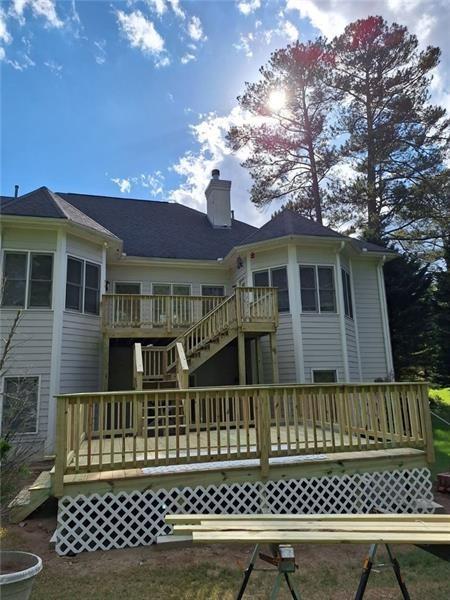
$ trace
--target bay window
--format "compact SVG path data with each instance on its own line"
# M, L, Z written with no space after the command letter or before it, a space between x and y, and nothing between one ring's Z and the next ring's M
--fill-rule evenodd
M286 267L282 267L272 268L262 271L253 272L253 285L256 287L272 287L277 288L278 304L278 312L289 312L290 308L289 303L288 280Z
M3 307L32 308L51 308L52 302L53 260L53 255L46 253L24 252L5 251L3 259L2 294L1 303Z
M302 265L299 267L300 277L302 312L336 312L336 299L334 279L334 268L330 266Z
M96 264L80 259L72 257L68 257L67 263L66 294L65 309L96 315L99 315L100 297L100 265Z

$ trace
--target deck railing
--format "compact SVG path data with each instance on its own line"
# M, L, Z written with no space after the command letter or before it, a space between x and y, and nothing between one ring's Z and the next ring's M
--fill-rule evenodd
M64 474L213 461L228 461L251 458L259 460L262 473L267 475L270 457L411 447L425 450L429 461L433 460L431 424L426 384L404 383L348 384L252 386L68 395L57 397L57 451L55 481L55 495L62 494Z
M208 312L223 301L224 297L210 296L155 295L105 294L102 298L102 319L103 327L111 329L135 328L154 329L161 329L169 332L175 329L183 329L188 327L199 320Z

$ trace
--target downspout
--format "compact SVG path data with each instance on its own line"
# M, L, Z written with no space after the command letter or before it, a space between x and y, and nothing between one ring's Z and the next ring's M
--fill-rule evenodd
M341 264L340 255L345 246L345 242L342 241L336 253L336 271L337 269L336 277L338 304L338 309L340 330L341 344L343 363L345 382L349 382L350 380L348 355L344 308L344 302L342 282Z
M383 255L377 266L377 274L379 295L381 316L382 321L383 335L385 350L387 373L389 380L395 380L395 375L393 365L392 351L390 334L388 313L387 306L383 268L386 261L386 255Z

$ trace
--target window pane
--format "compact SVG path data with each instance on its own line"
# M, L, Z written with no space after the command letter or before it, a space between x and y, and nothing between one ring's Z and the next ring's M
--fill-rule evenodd
M300 267L301 300L302 304L302 311L307 312L317 312L317 300L315 278L315 267Z
M281 312L289 312L290 307L289 304L289 297L288 290L278 290L278 311Z
M82 261L71 258L68 258L67 267L67 280L68 282L80 285L82 284L82 273L83 265Z
M320 312L336 312L336 307L334 285L333 268L331 267L318 267L319 292L320 304Z
M10 307L24 307L25 305L26 280L21 281L5 280L3 285L2 306Z
M272 286L278 288L278 308L279 312L289 312L289 299L287 277L287 272L285 267L277 269L271 269L271 280Z
M320 312L335 312L336 308L335 305L335 296L334 291L326 290L320 290Z
M100 285L100 270L99 266L86 263L85 270L86 268L85 275L85 286L94 289L99 289Z
M334 289L333 274L333 269L330 267L318 267L318 271L319 289Z
M138 283L116 283L115 286L115 293L120 294L130 294L128 295L140 294L140 284Z
M313 383L332 383L337 381L336 370L313 370Z
M38 379L37 377L29 377L25 378L15 377L7 377L4 381L4 392L2 422L2 432L4 436L7 432L20 433L31 433L37 430Z
M258 272L254 272L253 275L253 282L255 287L269 287L269 275L268 271L262 271Z
M52 286L52 282L40 281L34 281L30 283L29 304L30 307L51 307Z
M347 302L347 310L346 314L351 318L353 318L353 306L352 302L351 285L350 274L345 271L344 270L345 279L345 283L344 290L346 290Z
M99 312L99 295L98 290L93 290L85 287L85 297L84 312L97 315Z
M67 282L66 289L66 308L73 310L81 310L81 286L74 285Z
M175 285L174 283L173 288L173 295L184 295L182 296L190 295L190 286L188 285Z
M52 279L53 255L45 255L31 254L31 280L49 281L53 280Z
M4 268L2 286L3 287L2 302L2 306L12 306L25 307L25 302L26 281L27 273L27 254L23 253L5 253L4 258Z
M224 286L202 286L202 295L205 296L216 296L220 297L224 296Z
M152 290L154 295L170 295L170 284L153 284Z

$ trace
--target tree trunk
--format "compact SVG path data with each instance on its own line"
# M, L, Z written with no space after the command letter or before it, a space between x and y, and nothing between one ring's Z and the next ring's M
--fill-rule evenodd
M377 211L376 192L376 174L375 159L374 136L374 128L372 108L372 99L370 90L369 71L367 67L366 72L366 108L367 130L367 206L368 238L374 241L378 241L380 236L379 223Z
M311 184L313 200L316 217L316 221L320 224L322 224L322 214L320 190L318 180L317 169L312 138L311 125L309 119L308 109L306 103L305 93L303 89L303 96L302 94L303 103L304 119L308 151L308 155L310 162Z

